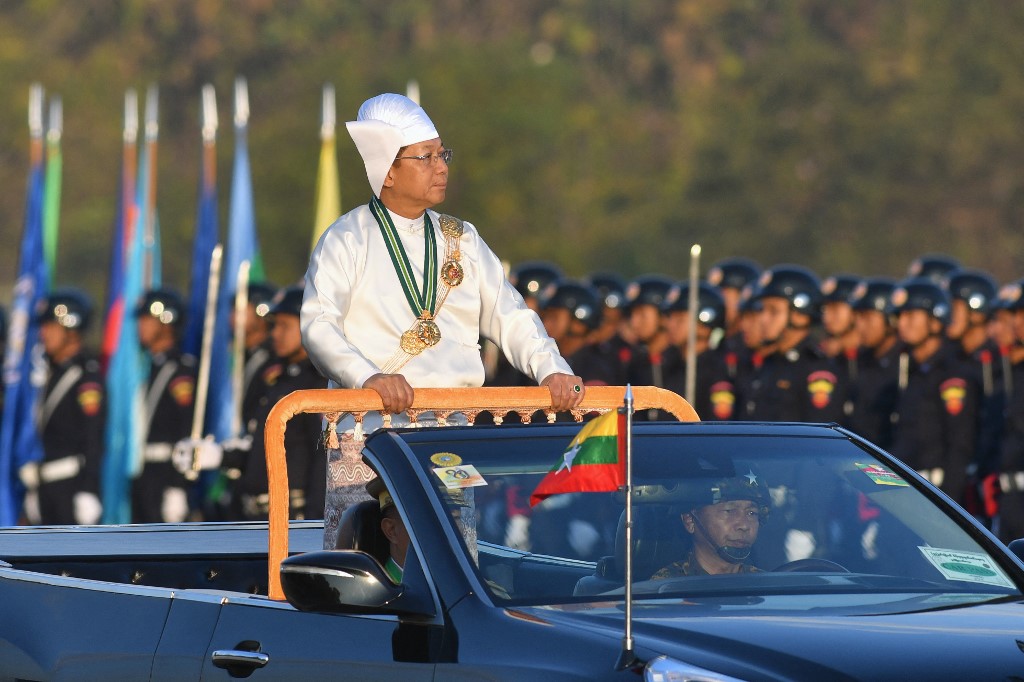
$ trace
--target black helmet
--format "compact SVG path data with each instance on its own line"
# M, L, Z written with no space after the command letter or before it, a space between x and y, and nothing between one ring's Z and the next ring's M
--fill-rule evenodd
M890 296L890 312L897 315L903 311L914 310L923 310L927 312L945 325L949 323L951 306L949 295L943 288L927 277L915 277L899 283Z
M822 303L828 303L843 302L848 303L851 296L861 282L861 278L854 275L841 274L828 277L821 283Z
M760 278L756 295L758 299L777 297L787 299L793 309L818 319L822 297L820 282L816 275L807 268L797 265L779 265L763 272Z
M92 315L92 304L90 299L83 291L72 288L59 288L53 290L46 298L41 301L38 309L37 320L40 323L53 321L66 328L84 331L89 325Z
M756 282L762 271L761 267L751 259L739 257L720 260L712 266L707 275L707 280L711 285L721 288L731 288L741 290L749 284Z
M724 329L725 321L725 301L718 289L707 282L699 282L697 297L697 321L713 329ZM662 313L682 311L687 311L689 306L690 282L683 281L674 286L669 292L662 307Z
M638 277L630 282L626 289L626 305L631 308L636 305L652 305L660 310L674 284L673 280L661 275L651 274Z
M1000 308L1006 310L1013 311L1024 310L1024 280L1005 284L1000 290L998 298Z
M889 308L889 300L893 290L896 286L896 282L889 278L870 278L859 283L852 293L848 300L851 307L856 311L867 311L872 310L883 313L887 313Z
M613 273L596 273L591 275L588 279L589 285L595 289L604 307L616 309L624 306L626 299L625 293L627 286L625 281L619 276Z
M909 277L922 277L930 279L937 283L941 283L952 271L961 268L958 260L950 256L942 254L926 254L914 259L909 266L907 273Z
M540 300L540 310L557 309L568 309L574 318L582 322L590 329L596 329L600 323L601 315L601 305L597 292L591 287L578 281L568 280L562 280L557 284L549 287Z
M295 285L283 288L276 293L271 303L268 315L277 315L282 314L293 315L297 317L300 315L304 291L304 287Z
M546 288L562 278L562 272L552 264L544 262L526 262L515 266L510 273L509 280L516 289L524 298L538 298Z
M248 304L254 307L255 312L258 317L264 317L269 313L271 303L278 290L272 285L265 282L253 282L248 285L247 290L247 294Z
M975 311L988 315L993 311L995 302L998 295L996 282L991 276L980 270L961 269L950 272L946 282L946 286L952 300L963 300L971 311Z
M755 282L744 287L741 292L738 307L739 313L757 312L762 309L760 300L757 296L757 283Z
M175 291L167 288L150 289L144 293L134 311L136 317L151 316L157 319L162 323L166 325L180 326L183 321L185 309L181 296Z

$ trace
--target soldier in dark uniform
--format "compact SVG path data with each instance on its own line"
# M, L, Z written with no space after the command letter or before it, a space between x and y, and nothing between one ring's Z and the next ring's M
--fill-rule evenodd
M179 345L185 307L180 295L171 289L153 289L145 293L135 310L140 344L150 357L150 373L146 387L144 422L145 441L141 470L132 483L132 522L137 523L182 522L189 516L188 489L190 482L172 464L173 445L190 436L194 419L196 370L194 358L180 352Z
M1006 286L1000 293L1002 306L1014 331L1014 336L1009 354L1013 359L1011 381L1007 384L1011 387L1004 424L999 476L1001 495L998 527L994 528L1002 540L1007 543L1018 538L1024 538L1024 290L1023 281Z
M895 281L887 278L870 278L863 281L854 291L850 300L860 341L856 380L850 384L848 397L852 410L847 423L852 430L885 450L892 446L892 419L898 394L899 356L901 349L889 310L889 298L896 285Z
M946 291L929 279L920 277L903 281L893 292L890 299L892 313L897 315L898 335L907 348L901 362L892 454L920 473L959 503L963 502L967 491L969 470L975 462L979 392L969 369L956 360L954 349L944 342L944 333L950 318L950 300Z
M627 286L627 302L630 325L637 339L636 348L627 370L627 381L633 385L646 385L664 387L663 355L670 345L665 328L662 307L674 284L672 280L662 275L652 274L636 278ZM661 416L658 410L649 410L636 413L635 418L639 420L656 420Z
M540 311L540 300L545 290L562 280L562 271L553 264L542 262L524 262L514 267L509 275L509 281L523 298L527 306L536 311ZM515 368L497 348L488 342L481 345L486 351L489 347L494 351L493 370L489 374L487 385L496 386L536 386L537 382Z
M708 271L707 282L717 288L725 302L725 314L724 337L716 346L721 349L731 381L735 383L741 374L748 374L753 361L754 350L760 345L758 340L748 344L743 327L750 327L743 321L758 318L750 299L750 294L756 286L762 270L758 264L746 258L730 258L719 261Z
M239 490L244 518L252 520L266 519L269 507L264 431L267 414L280 399L296 390L327 388L327 381L313 366L301 341L299 318L304 288L295 286L283 289L276 296L269 310L273 325L271 333L274 353L277 360L266 365L257 380L261 391L255 419L248 422L253 443L239 479ZM291 419L285 433L291 518L322 518L325 500L326 472L326 455L321 442L322 424L318 414L299 414Z
M994 312L998 294L996 282L989 274L978 270L960 269L950 272L945 284L951 299L951 314L946 336L956 347L956 358L972 371L974 383L981 388L977 428L978 442L970 478L973 487L968 489L967 510L987 522L997 516L997 471L1007 395L1005 390L1000 347L989 336L989 322Z
M857 358L860 340L855 323L854 313L849 303L849 299L862 278L852 275L836 275L827 278L822 284L822 326L825 336L821 344L825 354L834 359L840 374L840 379L848 384L857 380Z
M635 337L629 323L626 295L627 283L617 275L610 273L594 273L587 279L597 291L600 299L603 303L600 327L597 332L597 345L595 350L602 358L602 363L611 370L611 376L608 380L608 385L625 385L628 381L628 368L635 352Z
M702 420L727 420L733 418L735 407L735 388L726 366L722 351L712 347L713 336L724 329L726 312L725 301L717 289L706 282L700 282L698 287L695 336L695 392L692 405ZM665 387L686 397L687 358L690 318L689 302L690 282L680 282L671 289L662 308L670 344L664 355L663 363Z
M774 421L837 422L841 420L844 390L834 364L811 339L812 326L820 317L821 288L819 280L810 270L796 265L779 265L764 272L755 295L762 307L760 314L762 341L761 354L763 358L760 366L738 389L744 419Z
M29 496L37 494L39 518L33 520L46 525L94 524L99 521L102 509L99 497L99 483L103 446L104 424L104 387L98 361L84 351L82 336L91 321L92 305L85 293L75 289L56 289L44 300L38 315L41 340L48 364L47 384L41 398L39 425L44 452L42 462L27 464L37 485L29 486Z

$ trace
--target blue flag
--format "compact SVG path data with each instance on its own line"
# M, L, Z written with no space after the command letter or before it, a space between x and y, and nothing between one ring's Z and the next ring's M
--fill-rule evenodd
M236 399L231 380L232 365L230 320L234 313L234 303L239 269L243 261L249 261L252 265L250 281L261 281L262 277L255 223L251 175L247 144L247 127L244 122L239 124L236 117L235 136L235 153L230 201L227 244L217 307L210 370L209 392L205 432L213 435L218 441L239 435L232 432L233 405Z
M211 144L204 144L200 175L200 195L197 213L196 232L194 237L189 299L185 331L182 341L182 351L198 358L201 350L206 303L208 294L211 258L212 252L218 241L219 231L217 207L216 166L215 147Z
M17 524L24 492L17 473L26 462L42 460L42 447L36 427L35 413L46 372L45 361L39 340L36 310L45 295L48 278L43 246L43 206L45 187L44 165L41 153L35 154L29 177L25 219L19 259L19 269L10 314L10 323L3 364L4 399L2 421L0 425L0 525L7 526Z

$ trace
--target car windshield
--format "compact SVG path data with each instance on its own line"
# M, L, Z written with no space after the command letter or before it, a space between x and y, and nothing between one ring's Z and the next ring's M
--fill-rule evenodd
M969 600L1018 594L1006 557L995 558L966 530L968 524L943 508L937 498L873 450L829 427L685 424L637 424L632 438L633 502L633 582L636 599L707 594L958 594ZM570 446L579 427L505 426L460 428L458 437L439 444L412 437L408 440L479 575L497 599L527 605L567 603L623 594L626 570L625 495L621 489L602 492L557 492L572 478L607 488L608 465L573 456ZM531 495L548 494L531 505ZM553 469L561 476L551 488Z

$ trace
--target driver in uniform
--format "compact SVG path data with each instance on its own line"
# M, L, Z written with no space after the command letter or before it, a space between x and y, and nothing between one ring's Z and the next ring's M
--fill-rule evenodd
M744 475L718 480L706 488L691 510L680 515L685 531L692 536L693 546L687 556L660 569L651 576L651 581L686 576L712 575L756 572L760 570L748 561L762 523L767 519L769 511L767 489L760 477L752 471Z

